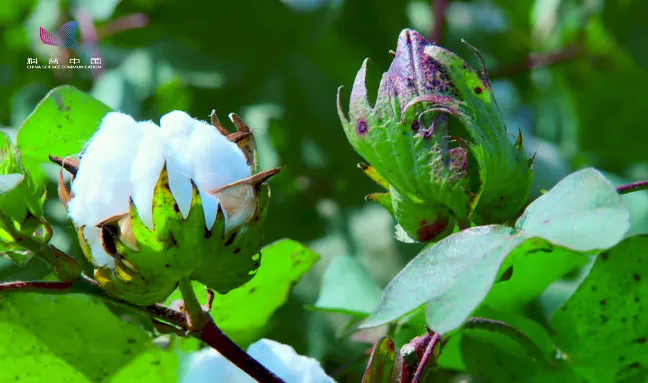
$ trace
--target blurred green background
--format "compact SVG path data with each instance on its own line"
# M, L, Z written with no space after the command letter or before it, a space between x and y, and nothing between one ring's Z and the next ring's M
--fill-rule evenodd
M462 37L484 54L499 105L512 133L522 130L529 155L536 153L536 177L532 191L532 199L572 171L591 165L602 170L617 184L648 178L648 130L645 117L648 86L648 2L644 0L481 0L467 1L335 0L193 1L147 0L0 0L0 126L13 135L40 99L54 86L67 83L87 92L113 108L133 115L137 119L159 121L160 116L176 108L206 121L214 108L223 122L231 111L240 114L256 132L262 167L287 166L283 173L272 181L273 197L267 224L266 243L286 236L307 243L322 255L322 261L297 286L289 304L275 315L264 336L277 339L323 361L329 373L362 354L369 345L335 336L348 319L338 315L302 309L318 298L323 273L333 257L347 254L362 262L379 285L384 286L422 246L397 242L394 238L394 223L388 213L363 197L379 189L356 166L360 159L347 143L335 109L336 88L343 84L342 99L345 106L356 73L365 57L371 57L369 83L374 89L389 65L400 29L408 27L420 31L478 66L477 59L461 41ZM79 52L43 45L39 39L39 26L53 32L70 19L79 21L78 38L84 48ZM26 69L28 58L37 58L42 65L52 56L67 60L70 53L88 64L90 57L102 57L102 71ZM71 249L70 226L52 188L46 211L60 225L54 242L64 249ZM648 232L648 192L623 197L634 214L632 233ZM25 278L25 270L2 262L0 276L5 279ZM376 289L368 288L365 296L356 294L358 300L376 300ZM361 362L346 377L356 382ZM335 282L344 291L344 277Z

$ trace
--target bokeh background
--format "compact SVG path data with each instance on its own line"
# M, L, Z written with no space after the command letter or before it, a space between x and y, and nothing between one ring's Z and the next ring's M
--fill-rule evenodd
M306 243L321 254L322 260L296 287L290 302L276 313L262 335L293 345L299 352L319 358L330 373L359 358L368 347L360 336L353 339L338 336L349 318L303 308L317 300L324 273L333 256L347 255L362 263L378 286L383 287L422 246L395 241L393 219L376 204L364 201L364 196L379 189L356 166L361 159L347 143L336 112L336 90L341 84L345 106L354 77L365 57L371 57L369 84L375 90L382 72L387 71L400 30L411 27L466 58L476 68L480 64L461 39L478 48L484 55L498 102L511 132L522 131L529 156L536 154L536 174L531 199L574 170L592 165L605 172L616 185L648 178L648 48L648 3L644 0L432 0L260 0L256 1L216 0L0 0L0 126L13 135L40 99L55 86L68 83L84 90L113 108L133 115L136 119L157 121L166 112L179 108L205 121L213 108L224 122L231 111L240 114L255 131L262 167L287 166L272 183L273 195L267 226L266 243L286 236ZM38 32L41 26L52 33L69 20L79 21L80 53L41 44ZM52 56L67 60L72 53L88 64L90 57L102 57L103 70L27 70L27 58L37 58L42 63ZM374 285L357 291L357 281L347 280L343 271L326 277L338 287L337 293L353 295L359 302L373 302L380 296ZM633 213L632 233L648 231L648 192L623 197ZM62 208L53 197L47 202L47 212L59 226L55 240L62 248L75 252ZM4 262L0 264L0 279L26 278L27 271ZM362 362L341 370L341 380L358 381ZM29 275L48 272L43 265L30 268Z

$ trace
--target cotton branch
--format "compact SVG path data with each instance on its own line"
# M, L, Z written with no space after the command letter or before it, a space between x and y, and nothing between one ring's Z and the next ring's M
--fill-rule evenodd
M536 68L543 67L560 63L582 56L585 52L584 47L580 44L575 44L553 52L530 54L523 60L519 62L502 66L491 71L491 77L496 78L512 77L524 73L528 72Z
M648 190L648 180L643 180L645 181L640 181L624 185L622 185L616 188L617 192L622 195L637 191L646 190Z
M0 284L0 294L13 293L34 293L55 295L74 294L84 294L146 313L151 316L157 328L163 328L165 332L183 333L195 337L213 348L247 374L259 382L282 383L285 382L270 371L249 355L224 334L216 325L210 315L202 310L196 299L188 296L189 292L186 282L182 287L183 298L190 302L185 302L185 306L191 307L190 315L172 309L160 304L142 307L110 297L98 286L97 281L84 277L78 280L70 282L58 281L19 281ZM196 321L195 315L199 316L200 320ZM196 315L196 309L201 313Z

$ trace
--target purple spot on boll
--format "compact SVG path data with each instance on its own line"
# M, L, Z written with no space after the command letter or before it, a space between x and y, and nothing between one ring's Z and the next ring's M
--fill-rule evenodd
M356 133L362 135L363 135L367 134L369 129L368 124L365 120L361 118L360 120L359 118L356 124Z

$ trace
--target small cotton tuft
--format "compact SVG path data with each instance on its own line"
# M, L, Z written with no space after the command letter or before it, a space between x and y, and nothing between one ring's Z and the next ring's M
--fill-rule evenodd
M68 205L69 214L76 226L86 225L84 232L97 266L113 265L112 257L104 252L99 239L99 230L94 226L110 216L129 212L129 198L132 198L141 219L149 229L154 229L152 217L152 202L154 187L165 163L168 172L170 189L184 219L188 216L192 195L191 180L198 188L203 204L206 228L210 230L214 223L218 206L221 202L226 215L226 231L248 221L254 213L255 201L245 189L231 190L222 196L223 201L208 192L251 176L251 171L240 148L218 132L216 128L204 122L191 118L186 112L173 111L161 117L159 126L150 121L138 122L126 114L115 112L107 114L85 149L71 189L73 196ZM237 205L249 202L253 208ZM232 199L232 195L241 197Z
M291 346L267 339L262 339L249 346L247 353L287 383L336 383L333 379L326 374L319 362L315 359L297 354ZM189 355L183 364L180 383L199 383L222 382L253 383L254 380L212 348L206 348Z

